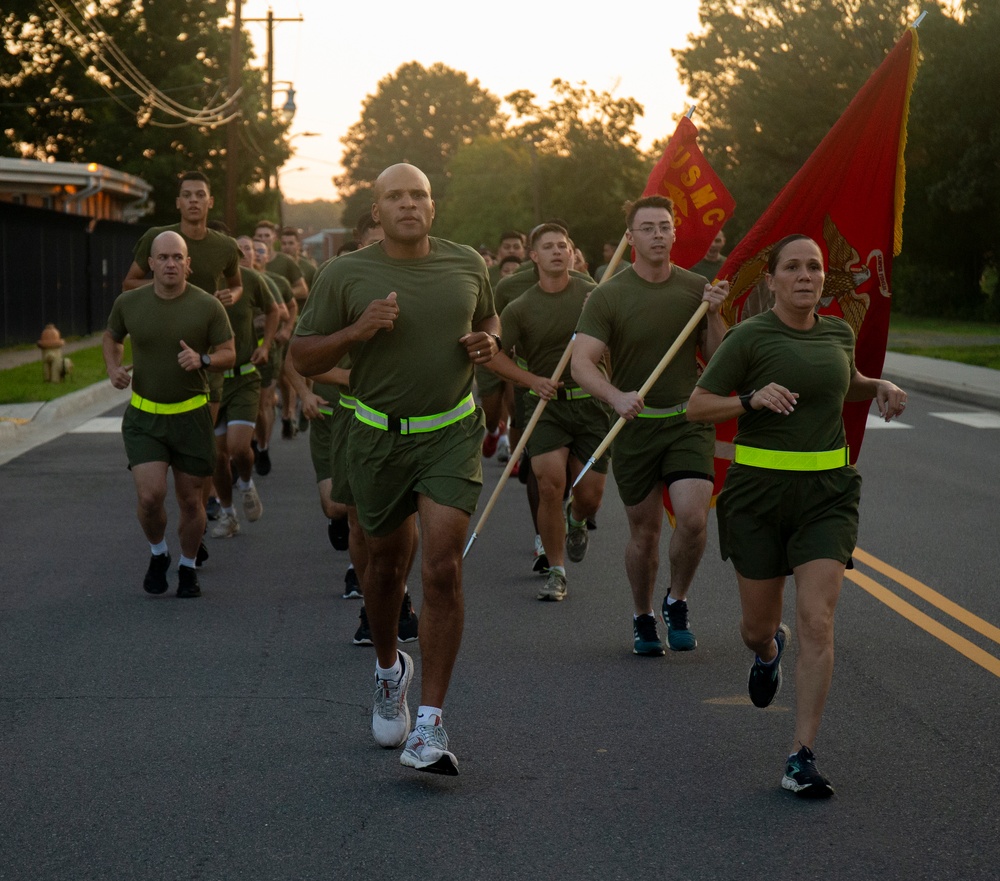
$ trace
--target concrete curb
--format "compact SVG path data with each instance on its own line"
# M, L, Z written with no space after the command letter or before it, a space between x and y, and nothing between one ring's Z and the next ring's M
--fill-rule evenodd
M24 438L33 428L37 429L73 415L81 411L96 407L107 409L128 402L130 395L130 389L120 390L114 388L108 379L44 403L31 420L24 423L0 421L0 444L13 443Z
M993 410L1000 410L1000 371L927 357L887 352L882 377L897 383L907 391L917 391L941 397L949 400Z

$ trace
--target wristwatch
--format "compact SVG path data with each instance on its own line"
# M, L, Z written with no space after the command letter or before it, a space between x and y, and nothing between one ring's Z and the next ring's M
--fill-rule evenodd
M211 355L202 353L200 357L202 365L207 368L211 367L212 362L211 361Z
M489 334L495 341L497 345L499 351L503 351L502 341L500 335L493 333Z
M748 412L753 412L753 408L750 403L752 396L756 393L756 389L752 391L741 395L740 394L739 399L744 409Z

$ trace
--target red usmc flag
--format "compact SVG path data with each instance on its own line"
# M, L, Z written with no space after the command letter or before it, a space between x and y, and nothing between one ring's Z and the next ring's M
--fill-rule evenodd
M718 275L730 281L731 289L723 313L729 325L771 307L764 276L771 246L787 234L802 233L814 238L825 254L827 271L820 311L847 319L856 335L855 361L859 372L872 378L880 378L885 356L891 298L891 259L901 251L903 198L905 186L904 154L908 105L918 59L916 31L910 27L866 83L818 147L730 255ZM869 401L844 405L844 420L853 463L856 459L863 440ZM719 425L718 440L733 438L734 426Z
M673 200L675 208L675 224L677 235L670 254L671 262L685 269L690 268L704 257L717 233L732 214L736 203L697 146L697 129L688 117L683 117L648 180L642 196L663 195Z

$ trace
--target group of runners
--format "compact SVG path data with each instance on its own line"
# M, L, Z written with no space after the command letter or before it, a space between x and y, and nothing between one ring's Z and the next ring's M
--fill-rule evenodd
M583 560L605 487L609 457L630 528L624 567L633 602L633 653L652 657L697 648L688 608L690 586L704 551L714 476L714 422L740 417L737 456L718 507L723 554L735 565L743 610L741 636L754 655L747 686L754 705L767 707L777 692L789 629L780 619L785 577L795 577L798 682L794 749L786 761L782 787L811 798L833 794L812 753L832 672L834 606L856 536L860 478L847 460L840 409L847 400L876 398L886 420L902 412L906 394L889 382L862 377L853 365L853 336L846 322L816 314L824 280L822 251L804 236L775 244L767 277L774 308L727 331L720 313L729 285L669 262L675 231L671 200L651 195L626 206L625 223L635 262L597 284L578 268L569 228L559 219L538 225L526 239L506 233L492 270L475 249L429 235L435 212L429 181L417 167L403 163L386 168L374 182L374 203L357 248L321 265L309 282L276 265L295 262L294 230L278 256L271 249L277 231L267 223L237 242L207 227L211 196L200 174L182 178L176 227L151 230L138 245L126 292L115 302L103 343L109 376L116 387L134 389L122 433L139 500L139 520L152 551L143 587L154 595L167 592L166 475L173 468L181 522L177 596L197 596L209 477L222 506L214 537L240 532L230 484L233 473L248 521L264 510L250 471L270 440L258 417L275 403L263 395L261 371L286 382L281 394L283 429L293 436L296 399L311 425L310 447L331 543L351 556L344 594L365 599L355 643L375 646L372 734L379 746L401 750L403 766L454 776L459 764L443 724L444 706L464 627L462 559L471 517L480 501L483 456L508 452L535 415L519 477L526 483L537 536L531 565L546 577L537 599L560 602L570 593L565 562ZM660 611L667 644L660 637L654 604L665 491L677 521L668 545L669 583ZM663 373L642 397L638 393L671 342L700 308L705 315ZM416 665L400 644L419 637L422 661L420 702L412 726L408 696ZM419 626L405 585L420 546L422 603ZM572 488L616 416L625 421L608 455L600 456ZM284 273L290 296L275 295L259 267ZM223 376L215 417L208 400L214 375ZM132 338L133 373L121 364L124 336ZM275 356L295 324L284 368Z

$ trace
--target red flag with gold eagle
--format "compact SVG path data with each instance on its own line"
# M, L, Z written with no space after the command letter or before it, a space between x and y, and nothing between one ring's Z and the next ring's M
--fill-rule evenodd
M666 146L663 155L649 177L642 196L661 195L671 198L674 203L677 237L671 249L670 262L689 269L704 257L717 233L733 213L735 201L703 155L697 144L697 128L688 117L683 117Z
M826 256L827 273L819 312L846 318L856 335L855 364L863 375L880 378L885 356L890 311L892 258L901 250L905 177L904 154L908 106L918 60L917 32L910 27L865 84L819 146L729 256L718 275L730 281L731 289L723 313L729 325L770 308L770 296L764 277L770 248L786 234L805 233L818 243ZM844 418L851 461L855 462L862 443L870 401L845 404ZM735 423L718 426L718 440L732 440Z

